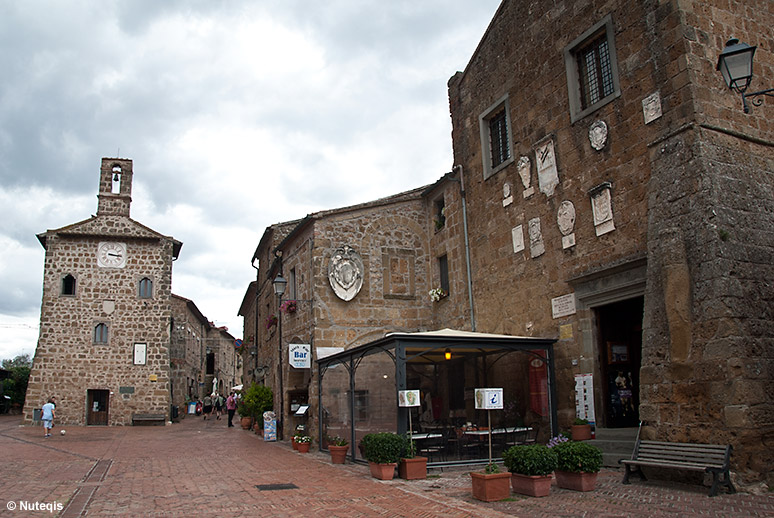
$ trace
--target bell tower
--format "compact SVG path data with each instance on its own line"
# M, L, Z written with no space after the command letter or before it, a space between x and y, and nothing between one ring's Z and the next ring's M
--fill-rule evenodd
M132 161L128 159L112 158L102 158L99 184L97 216L105 215L130 216L132 173Z

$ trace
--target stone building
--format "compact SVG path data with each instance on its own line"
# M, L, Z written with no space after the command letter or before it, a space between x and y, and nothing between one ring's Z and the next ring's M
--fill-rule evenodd
M131 219L130 212L133 172L131 159L103 158L100 171L97 214L89 219L37 235L46 251L39 341L35 353L24 412L26 422L33 420L34 412L51 396L57 396L57 420L63 424L116 425L132 424L132 414L161 414L168 418L173 404L184 414L184 401L202 394L207 366L206 351L220 355L211 362L222 372L230 389L238 377L232 337L224 329L213 327L191 301L171 294L172 262L178 257L182 244Z
M468 212L476 329L518 335L559 337L556 349L560 418L566 426L576 414L576 375L591 374L595 396L578 410L593 412L598 429L634 426L643 421L642 437L672 441L728 443L734 446L733 467L742 478L770 477L774 423L772 376L774 275L774 119L771 104L743 113L738 95L729 92L715 67L726 40L732 36L759 46L755 65L758 78L771 78L774 64L770 31L774 18L769 1L648 2L621 0L540 3L506 0L501 4L465 70L453 76L448 84L453 131L454 164L464 183Z
M576 415L587 416L602 430L643 425L642 437L672 441L730 443L734 448L732 467L741 480L771 479L772 452L767 446L774 437L772 374L774 283L774 119L771 104L755 106L745 115L738 96L728 91L715 68L719 54L730 35L757 45L756 77L771 78L774 64L769 28L774 22L769 1L644 2L629 0L535 2L504 0L465 69L448 80L455 166L434 185L360 206L320 213L266 230L253 258L261 262L251 301L246 295L241 314L251 313L257 339L258 365L268 367L265 383L277 386L275 322L277 308L270 281L280 272L289 281L286 298L302 298L294 315L282 315L284 342L310 344L313 357L324 347L350 348L394 330L456 329L555 339L556 377L560 426L567 427ZM331 257L350 253L346 246L359 253L364 269L355 304L347 304L326 285ZM285 415L294 401L314 400L309 371L284 368ZM442 288L443 298L432 304L424 295L429 288Z

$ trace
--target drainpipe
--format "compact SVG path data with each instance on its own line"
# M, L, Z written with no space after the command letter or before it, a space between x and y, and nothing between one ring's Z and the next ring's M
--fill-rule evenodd
M470 248L468 230L468 223L466 201L466 195L463 172L463 166L459 164L452 169L459 171L460 192L461 196L463 216L464 243L466 263L468 291L470 313L471 331L476 332L476 324L474 307L473 286L471 268Z

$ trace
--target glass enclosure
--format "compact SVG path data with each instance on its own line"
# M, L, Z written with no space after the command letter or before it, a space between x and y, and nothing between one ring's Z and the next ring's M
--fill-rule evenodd
M499 457L503 450L513 444L546 441L556 433L556 410L553 380L553 340L455 332L448 330L447 334L429 333L393 334L377 341L319 360L320 437L341 436L356 446L350 449L351 460L364 461L357 445L366 433L388 431L411 434L419 455L428 457L429 465L482 462L489 459L489 440L491 435L493 457ZM476 410L474 388L503 388L503 410ZM398 407L398 390L419 390L419 398L414 407ZM327 449L327 442L323 439L321 446Z

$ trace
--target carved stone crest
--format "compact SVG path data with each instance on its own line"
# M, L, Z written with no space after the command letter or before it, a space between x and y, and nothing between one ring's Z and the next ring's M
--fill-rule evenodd
M591 198L592 210L594 223L597 237L615 229L613 218L611 194L611 183L605 182L590 190L589 194Z
M517 163L517 171L522 181L523 187L524 185L523 197L527 198L533 194L534 190L531 186L531 163L529 157L525 156L521 156Z
M528 230L530 246L530 253L532 258L535 258L541 255L545 252L545 248L543 240L540 222L540 218L534 218L528 221Z
M344 245L335 249L331 256L328 268L328 272L329 282L333 290L338 297L345 301L352 300L362 288L364 267L360 254L348 245Z
M510 183L506 182L503 186L503 198L502 202L504 208L509 205L513 202L512 189Z
M598 151L604 148L606 144L608 135L608 129L606 123L600 120L597 120L590 126L588 135L592 148Z
M563 201L557 212L557 223L562 235L562 241L563 249L565 249L575 245L575 237L573 231L576 217L574 205L569 201Z

